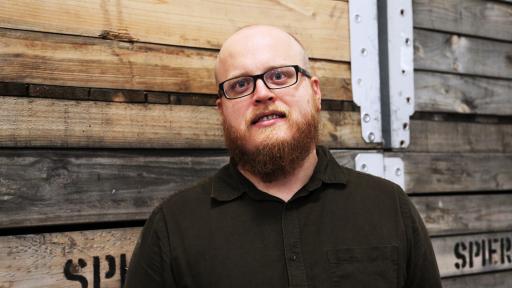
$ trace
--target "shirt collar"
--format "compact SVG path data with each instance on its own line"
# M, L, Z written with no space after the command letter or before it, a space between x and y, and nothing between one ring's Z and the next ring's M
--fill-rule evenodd
M230 163L221 168L213 177L211 191L211 197L219 201L230 201L239 197L250 189L255 189L254 185L240 173L231 160ZM339 165L328 149L322 146L317 146L316 153L317 153L318 161L312 176L308 182L292 199L296 196L303 196L297 194L309 194L309 192L318 188L324 183L331 183L346 184L346 173L343 167Z

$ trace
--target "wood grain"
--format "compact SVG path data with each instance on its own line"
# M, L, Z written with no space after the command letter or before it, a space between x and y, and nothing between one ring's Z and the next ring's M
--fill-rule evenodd
M411 199L421 215L430 235L436 236L452 234L475 233L482 233L488 231L499 231L512 230L512 198L512 194L496 194L489 193L485 194L453 195L439 195L417 196L411 195Z
M416 27L455 33L512 41L512 8L509 4L494 1L478 0L413 0L414 26Z
M0 287L40 288L45 287L93 287L95 267L94 262L94 257L98 257L99 269L97 268L100 287L121 288L122 257L126 258L124 268L128 262L140 232L140 228L124 228L122 229L96 230L56 233L52 233L0 237ZM88 282L88 286L81 286L79 282L66 279L65 272L66 269L71 275L83 277ZM105 274L109 269L107 258L108 254L115 259L115 273L108 279ZM83 263L79 265L80 258ZM66 266L67 261L72 262ZM84 261L86 266L82 267Z
M512 43L502 42L444 33L428 31L419 29L414 29L414 42L415 52L414 61L415 69L423 70L447 72L455 74L465 74L512 79Z
M36 234L0 237L0 287L22 287L26 288L49 287L78 287L79 283L66 279L65 271L72 275L83 277L88 283L93 283L95 271L102 287L109 287L114 288L121 287L121 257L128 263L140 231L140 227L128 228L81 231L72 232ZM493 272L511 268L509 258L512 254L508 242L512 237L512 233L492 233L462 236L438 237L432 239L434 249L442 277L483 272ZM468 246L482 240L491 241L493 250L492 265L488 262L483 266L482 259L482 253L473 255L473 267L469 267ZM115 259L116 273L110 278L106 278L106 273L109 269L106 259L108 255ZM475 283L501 283L502 279L510 279L506 275L502 277L498 275L494 277L486 277ZM454 285L460 285L463 279L443 281ZM456 255L454 251L463 252L466 260L465 266L460 255ZM467 244L465 252L460 250L461 243ZM95 268L94 257L99 265ZM467 287L489 287L487 286L463 286ZM505 244L502 249L501 240ZM486 259L490 258L487 252ZM501 255L505 256L502 262ZM461 286L447 286L451 287L463 287ZM458 243L459 248L455 248Z
M406 151L423 152L491 152L495 153L499 152L508 153L512 153L512 124L495 124L462 122L436 121L416 120L410 121L410 132L411 142Z
M429 72L419 71L415 71L415 111L442 112L472 114L512 115L512 97L510 93L512 90L512 81L462 75L455 75Z
M422 193L485 191L500 191L512 189L512 154L494 153L419 153L411 152L409 153L386 153L387 156L396 156L401 157L404 162L405 176L406 185L405 190L409 193L421 192Z
M217 52L209 50L141 43L130 43L84 37L22 31L13 31L0 28L0 66L0 81L69 86L123 89L208 94L217 94L217 87L215 83L213 70ZM334 100L351 100L350 67L348 63L319 60L312 60L311 65L311 72L319 77L324 98Z
M502 288L509 288L512 281L512 271L502 271L493 273L472 275L467 275L463 277L457 277L442 279L442 284L444 288L479 288L483 287Z
M218 148L224 147L220 117L215 107L176 105L135 104L91 101L79 101L17 97L0 97L0 138L0 146L7 147L64 147L105 148ZM365 144L362 139L358 112L322 111L320 115L321 119L320 140L324 145L334 148L347 147L377 147L373 145Z
M2 149L0 153L0 209L2 213L0 228L46 225L138 220L145 219L153 208L166 197L214 173L229 160L224 150L90 150ZM461 155L409 153L404 157L407 192L429 192L499 190L510 190L512 158L511 154L495 154L490 157L470 153ZM416 197L411 197L424 218L430 232L434 235L462 232L509 229L512 222L510 211L512 204L508 194L487 193L483 195L467 195ZM350 168L354 168L354 157L362 150L331 150L334 156L340 164ZM436 157L444 160L438 161Z
M512 268L512 232L502 232L500 233L490 233L470 235L433 238L432 243L436 256L437 263L442 277L497 271L504 270L508 270Z
M347 2L327 1L295 0L276 1L266 0L234 1L230 0L216 1L187 0L171 1L109 1L95 0L87 1L67 0L63 1L51 0L42 2L35 0L22 0L18 1L2 1L0 8L0 26L7 28L97 37L129 41L146 42L182 46L218 49L228 36L243 26L263 23L280 27L294 34L301 40L311 56L316 58L349 61L348 6Z

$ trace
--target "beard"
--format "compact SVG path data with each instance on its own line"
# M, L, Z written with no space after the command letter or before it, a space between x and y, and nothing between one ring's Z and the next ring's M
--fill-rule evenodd
M234 165L242 168L266 183L270 183L288 176L298 169L309 154L312 148L318 143L319 133L319 109L312 107L311 112L304 120L295 120L287 114L287 118L292 133L290 137L277 139L270 136L264 141L256 145L256 147L249 149L247 143L247 133L242 132L230 125L223 118L223 126L225 142L228 149ZM266 129L272 129L272 127L267 127Z

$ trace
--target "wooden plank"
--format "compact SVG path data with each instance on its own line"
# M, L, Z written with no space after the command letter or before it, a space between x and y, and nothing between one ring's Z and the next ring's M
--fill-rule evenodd
M154 207L168 196L195 183L201 179L214 174L217 170L229 161L225 151L141 150L106 151L88 150L0 150L0 209L2 213L0 220L0 228L113 221L141 220L146 218ZM353 168L353 159L358 151L351 150L343 151L337 150L332 152L340 163Z
M166 197L214 173L229 160L224 150L201 150L197 151L183 150L64 150L2 149L0 153L0 209L2 213L0 228L46 225L136 220L145 219L153 208ZM495 190L509 190L512 185L510 176L512 157L508 154L496 154L488 158L465 154L457 158L444 154L429 154L409 153L404 157L407 192L426 192ZM481 195L412 197L426 223L431 235L442 235L453 233L511 229L511 219L512 197L507 194L487 194ZM331 150L339 163L350 168L354 167L354 157L362 150ZM500 180L501 186L490 181L485 177ZM509 162L503 166L500 155ZM456 163L452 166L447 165L451 161ZM436 158L446 159L440 162Z
M19 1L2 1L0 8L0 21L2 27L8 28L98 37L104 38L206 48L219 48L224 40L239 28L247 25L263 23L280 27L296 35L302 42L313 58L349 61L348 21L348 2L302 0L277 2L269 0L229 1L216 1L186 0L176 1L106 1L98 0L84 1L68 0L64 1L52 0L42 2L35 0L21 0Z
M404 162L406 184L405 190L409 193L447 192L492 191L512 190L512 154L490 153L422 153L410 152L412 153L385 153L389 156L396 156L401 157Z
M432 240L432 244L435 252L438 265L442 277L470 274L477 273L512 269L512 232L503 232L499 233L492 233L434 238Z
M410 125L410 131L411 143L406 151L423 152L495 152L512 153L512 124L497 124L477 123L457 122L439 121L411 120Z
M120 288L126 277L126 268L141 229L137 228L123 228L121 229L97 230L31 235L4 236L0 238L0 287L21 287L25 288L54 287L103 287Z
M469 76L454 75L419 71L415 71L415 111L442 112L476 114L512 115L512 103L510 95L510 91L512 91L512 81Z
M442 279L442 284L444 288L479 288L483 287L502 288L510 288L510 283L512 283L512 271L501 271L499 272L485 274L471 275L463 277L457 277Z
M123 103L28 98L22 97L0 97L0 146L7 147L75 147L92 148L96 147L109 148L220 148L224 147L219 114L215 107L176 105L133 104ZM322 144L332 148L351 147L377 147L363 143L358 112L322 111L320 115L321 119L320 140Z
M0 220L0 228L45 225L84 223L146 219L153 208L164 199L170 195L193 184L201 179L214 174L217 170L229 161L225 151L217 151L149 150L143 151L123 150L119 151L109 150L15 150L5 149L0 151L0 209L2 213Z
M512 41L512 8L509 4L485 0L413 0L413 14L414 26L416 27L483 37Z
M83 87L110 88L206 94L217 94L213 70L216 57L216 51L140 43L130 43L97 39L92 38L0 29L0 41L2 45L0 52L0 81ZM350 67L348 63L317 60L311 62L311 72L320 78L324 99L341 100L351 100Z
M449 234L474 233L482 233L488 231L501 231L512 230L512 194L489 194L481 195L444 195L438 196L434 195L410 197L422 217L430 235L436 236Z
M94 287L121 287L125 276L124 272L140 232L140 228L123 228L119 229L97 230L30 235L0 236L0 287L22 287L26 288L49 287L69 287L73 284L77 287L81 283L91 285L95 282L100 285ZM431 239L442 277L484 272L499 271L506 269L510 269L512 265L511 232L435 238ZM486 283L508 279L508 276L498 276L481 279ZM442 280L453 285L461 285L460 281L450 281ZM107 277L107 271L114 272L113 276ZM488 286L472 286L476 287L490 287Z
M450 34L429 31L418 29L414 29L415 54L414 61L415 69L424 70L446 72L457 74L466 74L493 77L512 79L512 43L488 40Z

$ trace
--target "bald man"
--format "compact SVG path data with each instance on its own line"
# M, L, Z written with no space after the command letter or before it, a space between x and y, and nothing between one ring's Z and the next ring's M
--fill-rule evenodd
M243 28L226 40L219 52L215 68L215 76L219 89L217 105L221 117L226 146L230 154L230 162L211 177L188 189L173 194L156 208L146 223L129 265L126 287L372 287L441 287L438 271L430 241L420 217L402 190L390 182L340 166L327 149L318 145L319 115L321 107L320 80L309 72L309 62L303 47L293 36L275 27L257 25Z

